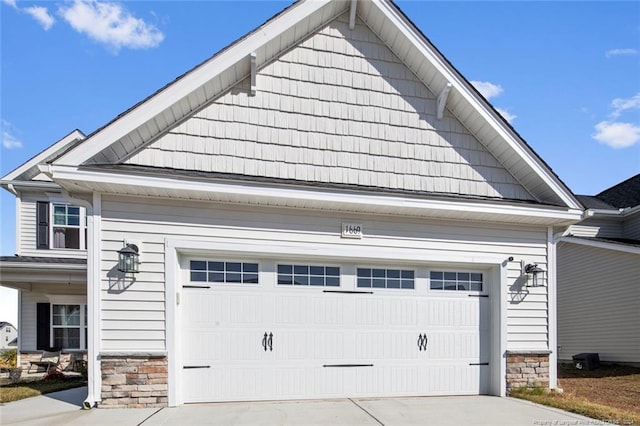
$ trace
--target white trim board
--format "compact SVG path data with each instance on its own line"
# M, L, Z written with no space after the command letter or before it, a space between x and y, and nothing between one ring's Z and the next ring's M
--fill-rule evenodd
M588 240L581 238L567 237L563 237L559 240L562 242L581 245L603 249L611 250L634 254L640 254L640 247L631 246L620 243L597 241Z
M88 191L106 191L124 194L152 196L162 190L170 199L172 194L180 194L175 197L213 201L236 200L237 203L275 205L342 211L354 211L407 216L427 217L458 218L468 220L477 214L479 220L489 220L493 222L512 222L551 225L566 225L578 222L582 217L582 210L545 206L496 203L491 201L441 200L389 195L376 195L324 189L307 189L227 182L208 182L149 176L137 176L135 180L128 174L87 170L69 166L51 165L43 169L57 181L66 186L73 192Z

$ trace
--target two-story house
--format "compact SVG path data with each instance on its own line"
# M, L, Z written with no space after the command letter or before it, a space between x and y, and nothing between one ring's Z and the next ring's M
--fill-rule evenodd
M9 349L15 349L17 346L16 342L17 336L17 330L10 322L0 321L0 350Z
M603 361L640 364L640 333L638 326L640 319L640 227L640 173L594 196L577 196L587 209L584 220L570 227L558 246L558 346L560 360L571 360L574 354L598 352Z
M508 388L525 385L556 386L556 236L582 218L582 206L551 169L392 1L300 1L86 137L76 131L2 179L2 186L16 194L18 218L18 257L2 258L3 284L20 289L21 355L49 345L88 352L89 380L87 406L157 406L214 401L417 395L506 394Z
M87 301L86 297L87 219L85 207L73 204L63 193L63 189L40 171L37 165L47 163L86 137L80 131L76 130L4 177L1 185L16 196L16 255L0 257L1 285L19 290L19 314L20 334L19 338L20 362L28 367L28 360L39 358L41 351L56 348L64 351L63 361L68 361L71 352L86 352L87 344Z

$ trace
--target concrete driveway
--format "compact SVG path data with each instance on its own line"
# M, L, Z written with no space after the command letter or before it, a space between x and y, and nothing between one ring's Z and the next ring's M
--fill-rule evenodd
M294 401L239 403L191 404L175 408L153 409L105 409L81 410L80 406L86 394L86 388L79 388L22 400L0 406L0 424L5 425L107 425L111 426L146 425L358 425L386 426L399 425L503 425L507 426L527 425L592 425L605 424L585 417L515 399L486 396L446 397L423 397Z

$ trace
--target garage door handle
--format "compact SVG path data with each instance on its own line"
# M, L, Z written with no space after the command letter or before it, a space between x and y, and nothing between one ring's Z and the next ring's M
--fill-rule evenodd
M426 334L419 334L418 341L417 339L417 343L419 350L420 351L426 351L428 342L428 338Z
M264 349L264 351L267 351L267 340L268 336L266 332L265 331L262 341L262 345Z
M267 341L269 348L270 351L274 350L273 349L272 342L273 344L273 333L269 333L268 341Z

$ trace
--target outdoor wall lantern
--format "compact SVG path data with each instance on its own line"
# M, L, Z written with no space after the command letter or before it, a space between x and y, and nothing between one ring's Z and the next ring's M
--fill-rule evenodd
M126 274L131 273L139 273L139 250L137 245L133 244L126 244L122 249L118 251L118 270Z
M523 268L523 273L527 279L527 285L532 286L540 286L544 285L545 279L545 270L541 268L536 264L526 264Z

